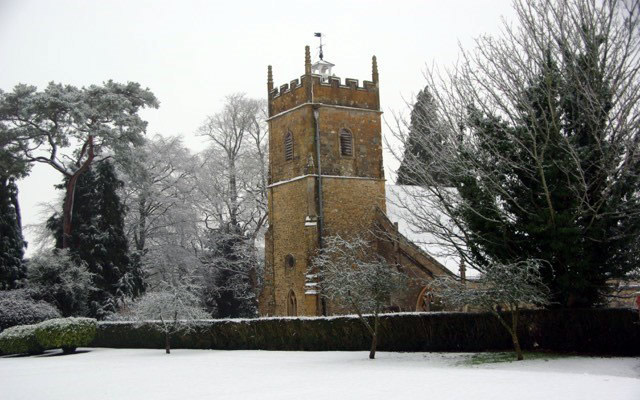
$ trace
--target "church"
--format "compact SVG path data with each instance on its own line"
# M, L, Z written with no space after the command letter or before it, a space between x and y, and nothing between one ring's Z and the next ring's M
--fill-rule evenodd
M259 298L260 316L315 316L339 313L339 308L323 300L318 292L315 274L309 273L311 261L326 237L338 234L345 236L367 229L383 232L372 244L372 248L412 278L405 291L394 300L394 309L402 311L430 311L430 293L424 283L438 276L453 275L448 269L400 232L397 221L392 221L387 214L388 195L384 177L378 66L376 56L372 58L371 80L344 79L344 83L332 73L333 64L321 58L312 65L309 46L305 47L304 75L278 87L274 86L272 66L268 67L269 176L268 189L268 227L265 237L265 264L262 291Z

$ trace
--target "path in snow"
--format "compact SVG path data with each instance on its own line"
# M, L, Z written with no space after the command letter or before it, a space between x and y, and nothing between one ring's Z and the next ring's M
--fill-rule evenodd
M30 399L181 399L262 399L368 399L506 399L510 400L597 399L640 400L640 358L599 358L577 357L470 366L459 364L471 355L455 353L394 353L378 352L376 360L369 360L366 352L301 352L174 350L167 356L163 350L135 349L104 349L100 348L73 355L60 355L56 352L34 357L0 357L0 398L9 400Z

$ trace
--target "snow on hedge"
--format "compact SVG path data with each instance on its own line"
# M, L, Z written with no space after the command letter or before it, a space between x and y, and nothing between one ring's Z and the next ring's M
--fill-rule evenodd
M35 325L21 325L8 328L1 333L0 334L0 352L7 354L14 354L29 353L34 354L42 352L45 349L38 342L35 334L37 326Z

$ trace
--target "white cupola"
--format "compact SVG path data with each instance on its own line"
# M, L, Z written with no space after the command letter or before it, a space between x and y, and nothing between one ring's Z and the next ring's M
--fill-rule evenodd
M312 74L322 75L322 81L327 83L332 75L332 67L336 65L322 59L321 59L312 64Z

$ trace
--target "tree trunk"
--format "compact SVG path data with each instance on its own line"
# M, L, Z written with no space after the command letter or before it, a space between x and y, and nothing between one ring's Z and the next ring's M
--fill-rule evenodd
M370 359L375 359L375 355L377 347L378 328L379 326L379 317L377 312L376 311L374 318L374 328L372 338L371 346L369 356Z
M69 247L72 231L72 217L75 193L75 188L78 180L81 175L88 170L94 158L93 136L90 134L86 144L88 152L87 154L87 158L83 164L72 174L66 186L65 200L63 206L63 224L62 247L64 249Z
M517 357L517 361L523 360L523 356L519 341L517 334L517 326L519 313L519 309L517 307L514 309L512 309L512 327L511 332L512 340Z
M165 333L165 350L166 354L170 354L170 337L169 333Z
M138 207L139 216L138 225L136 228L137 232L135 243L137 251L141 252L145 249L146 243L146 224L147 212L146 195L142 194L139 200Z
M234 233L239 233L238 210L238 202L237 179L237 173L235 165L235 160L236 154L229 155L229 181L230 219L230 223Z

